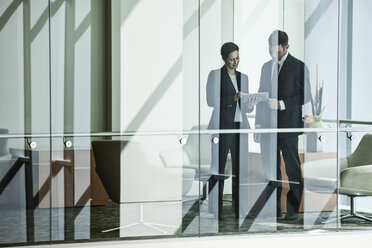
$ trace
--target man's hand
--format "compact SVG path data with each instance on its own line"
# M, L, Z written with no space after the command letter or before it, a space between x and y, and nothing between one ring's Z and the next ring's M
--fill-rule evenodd
M268 107L271 109L275 110L279 110L280 108L280 104L278 100L274 98L269 98L268 101Z
M259 133L255 133L253 134L254 142L259 143L260 143L261 139L261 134Z
M248 102L247 105L248 103L248 108L251 108L257 105L258 102L260 102L260 98L254 97L256 98L250 98L249 97Z
M234 96L234 100L237 101L241 98L241 92L240 91Z
M260 143L261 139L261 134L259 133L255 133L253 134L254 142L259 143ZM255 127L255 129L257 129L261 128L261 125L260 124L256 124Z

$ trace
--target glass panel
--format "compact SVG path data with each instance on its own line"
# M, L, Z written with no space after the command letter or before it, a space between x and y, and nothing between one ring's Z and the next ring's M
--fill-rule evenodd
M0 232L0 244L33 244L50 240L50 148L49 135L50 131L49 78L49 10L48 0L41 0L9 1L0 1L0 140ZM25 135L33 135L33 139L26 139Z
M183 136L171 135L112 137L83 137L65 138L65 141L71 141L73 145L69 148L63 149L63 138L54 138L53 170L56 167L53 179L53 231L52 236L54 240L74 240L85 239L96 240L122 238L166 236L194 236L199 234L199 207L198 136L196 129L196 134Z
M104 238L169 235L196 235L198 231L199 204L198 161L198 82L198 1L181 0L111 1L70 0L62 1L52 0L51 38L52 52L51 60L52 76L51 104L52 108L52 156L54 173L53 180L53 198L52 240L100 239ZM135 166L137 160L143 161L141 155L137 158L132 156L129 162L130 174L126 174L118 180L128 192L121 206L110 200L95 172L90 139L82 137L98 132L117 133L135 132L140 135L150 131L157 138L148 137L140 141L140 146L144 145L147 149L150 157L145 160L154 164L149 165L158 178L151 179L148 172L140 181L145 189L141 192L130 191L141 185L133 179L137 172ZM184 145L190 149L190 155L183 150L177 135L161 137L159 131L184 130L193 132L192 142ZM178 178L169 178L170 188L177 192L177 198L163 198L162 191L166 190L168 177L174 175ZM130 225L130 227L106 233L100 231L121 225ZM183 186L192 188L193 195L188 196L183 200ZM159 160L161 152L168 156L167 160ZM166 219L165 214L168 210L173 212L170 218ZM188 167L183 169L183 156ZM171 200L175 202L163 204L163 200ZM67 146L67 141L72 141L72 148ZM129 197L141 196L136 201ZM144 180L150 181L147 188ZM149 192L154 183L154 192ZM192 163L187 157L192 156ZM172 167L165 170L164 166Z
M2 12L0 27L0 69L0 128L7 129L10 134L37 133L49 133L49 37L48 4L48 0L40 0L32 1L31 0L14 2L8 1L1 1L0 8Z
M106 16L106 6L105 1L76 0L68 0L64 1L52 1L51 38L51 66L52 70L51 83L52 128L52 133L97 132L106 131L110 122L106 111L107 90L110 84L108 82L109 76L107 67L108 59L106 49L108 37L106 34L108 20Z
M2 234L0 237L0 244L19 244L23 243L32 244L50 240L50 163L49 138L33 138L27 141L22 138L0 138L0 220L0 230ZM30 148L27 142L36 148Z
M337 156L337 143L333 141L337 139L337 132L317 132L317 151L309 151L306 146L310 143L304 143L303 156L300 153L300 158L303 162L301 170L302 174L304 191L302 207L303 209L303 220L304 230L318 230L319 232L327 230L334 230L339 227L338 223L339 217L337 202L338 168L338 163L340 163Z
M337 147L333 140L337 139L336 132L325 132L319 133L319 138L323 137L321 144L323 146L316 152L308 152L302 135L288 137L289 133L272 133L279 130L262 129L266 132L252 134L242 133L238 134L225 130L220 130L220 134L202 132L201 139L201 151L205 154L218 154L225 139L234 136L239 140L239 166L234 168L234 153L228 155L224 172L217 167L221 155L215 157L211 156L211 164L209 177L206 181L209 195L206 199L201 201L201 235L258 232L294 232L319 229L319 231L335 230L338 226L337 189ZM290 146L296 146L293 151L289 151ZM209 162L206 155L204 164ZM222 209L223 217L219 214ZM220 186L223 181L224 188ZM254 143L258 140L260 144ZM294 129L292 134L296 134Z
M91 183L92 178L91 171L92 162L90 144L90 139L75 139L71 137L53 138L52 146L53 150L52 157L53 157L52 166L52 195L52 240L78 240L90 238L90 223L91 221L90 206L92 202Z
M55 170L53 180L53 199L52 240L69 240L168 235L196 235L198 230L199 200L198 165L198 17L198 1L180 0L111 1L67 0L63 1L52 1L51 37L52 53L51 59L52 75L52 130L53 166ZM90 138L82 138L96 132L125 132L136 132L140 135L151 130L155 136L142 139L129 137L131 141L139 139L140 148L130 148L136 150L148 150L149 158L144 158L138 154L122 162L124 168L127 162L131 172L118 178L125 191L121 206L107 194L95 172ZM183 168L183 157L187 156L176 136L157 135L157 131L184 130L194 133L191 144L186 143L185 147L191 147L192 163L187 158L185 163L191 168ZM136 160L148 162L150 170L159 178L152 179L150 174L135 166ZM183 185L192 188L193 195L183 200ZM161 196L168 187L178 194L176 198ZM113 232L101 233L104 229L125 225L130 226ZM160 161L160 153L170 157ZM171 216L165 217L167 210L173 212ZM72 141L72 147L67 146L67 141ZM111 159L106 157L104 163L109 163ZM142 191L135 192L138 187L142 187ZM172 202L162 204L164 200ZM167 178L173 175L177 178ZM115 191L120 193L120 187ZM137 175L144 174L144 178Z
M51 81L51 105L53 114L51 119L53 140L52 141L52 166L53 170L52 189L53 196L52 201L52 241L67 240L86 240L91 238L91 204L98 204L92 199L91 180L91 166L92 162L90 144L90 139L74 139L71 135L78 133L104 132L111 129L111 107L109 90L111 86L109 69L110 59L109 49L111 40L109 35L110 11L110 1L70 0L62 1L52 0L51 37L51 66L52 70Z
M206 181L209 195L206 200L201 201L201 235L222 234L257 232L272 232L277 230L276 223L276 188L274 185L277 177L268 178L269 176L266 171L271 171L269 167L263 165L261 157L266 158L270 157L266 150L262 157L258 146L253 144L253 134L243 133L214 133L211 131L207 134L202 134L200 138L201 144L201 151L205 157L200 169L207 168L204 164L210 165L210 170L209 177ZM234 138L239 147L235 155L233 151L224 158L221 147ZM219 166L222 159L227 159L224 167Z
M275 221L276 211L275 197L267 199L265 192L260 199L260 194L268 184L263 171L262 167L254 161L261 161L259 144L253 142L253 136L245 133L252 127L271 128L277 128L277 116L276 111L269 111L269 116L264 117L264 111L260 112L261 120L268 120L267 124L263 123L257 123L254 106L256 102L253 96L244 96L238 101L237 92L252 93L263 92L262 95L273 98L279 98L276 90L263 89L260 83L260 78L264 78L267 74L261 72L261 68L264 63L271 60L268 48L267 39L274 30L282 27L282 15L283 1L201 1L201 7L200 66L201 90L200 98L201 124L208 126L209 133L200 138L210 141L201 144L202 151L211 153L208 203L202 204L201 213L201 234L205 235L218 233L223 234L250 231L254 232L276 230L270 224L261 226L256 218L263 208L264 217L271 217L270 222ZM231 44L233 40L238 46ZM271 157L269 153L265 158Z
M368 169L371 163L370 154L370 147L369 143L371 130L371 113L367 110L371 103L369 77L370 69L367 63L370 55L366 51L370 42L372 34L371 30L366 27L371 23L371 18L367 13L372 10L372 5L370 1L357 0L353 1L347 1L341 1L340 17L341 19L340 26L340 82L339 86L340 92L339 110L340 120L340 126L346 132L340 132L339 136L340 178L339 204L342 230L371 229L371 210L370 187L369 185L370 177Z
M304 117L311 116L305 126L309 128L332 128L337 127L337 121L338 81L339 77L338 70L339 52L338 48L339 32L339 23L338 14L339 6L338 1L312 1L306 0L304 4L304 31L302 27L291 27L291 31L297 34L298 37L304 36L304 50L298 54L299 58L304 59L306 66L304 77L309 80L310 85L305 84L305 100L311 100L311 102L306 102L304 109L303 107ZM307 148L309 152L317 152L316 134L309 133L306 137L307 139ZM296 8L296 1L286 0Z
M365 30L372 4L368 0L340 1L302 0L147 0L136 1L46 0L2 1L0 6L0 166L0 244L31 244L54 241L99 240L189 236L244 233L323 232L337 230L370 230L372 221L369 179L371 126L369 112L364 109L369 106L368 69L370 32Z

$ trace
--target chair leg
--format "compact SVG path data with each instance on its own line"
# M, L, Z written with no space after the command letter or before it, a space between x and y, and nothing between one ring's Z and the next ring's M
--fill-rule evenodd
M349 214L342 216L341 216L340 220L344 220L352 218L356 218L361 219L363 220L372 222L372 218L367 217L356 213L355 204L355 196L349 196L350 198L350 210ZM336 218L334 219L328 220L323 222L324 224L333 222L337 220Z
M140 221L138 222L123 226L122 226L100 231L104 233L127 228L138 225L142 225L148 228L161 232L165 234L168 232L155 226L163 227L174 228L178 228L178 226L168 225L157 223L153 223L144 221L143 214L143 206L141 203L140 208Z
M368 221L372 222L372 218L369 218L365 216L359 214L355 214L354 217L357 218L367 221Z
M370 221L372 222L372 219L362 215L356 213L355 204L355 196L350 196L350 213L348 215L341 217L341 220L351 218L358 218L363 220Z
M121 229L123 229L133 226L140 224L141 223L138 222L134 223L127 225L113 228L100 231L103 233L109 232Z

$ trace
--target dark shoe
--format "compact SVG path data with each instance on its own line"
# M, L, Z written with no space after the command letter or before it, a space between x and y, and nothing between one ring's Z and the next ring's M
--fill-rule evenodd
M277 219L281 219L282 217L282 213L281 212L277 212Z
M285 217L284 216L284 220L289 221L294 221L298 219L298 214L296 213L287 213Z

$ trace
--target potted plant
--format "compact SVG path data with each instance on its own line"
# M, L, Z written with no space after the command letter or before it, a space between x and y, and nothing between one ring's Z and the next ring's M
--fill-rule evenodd
M322 117L325 107L326 106L322 107L323 88L324 84L324 79L320 85L318 78L318 67L316 64L316 83L315 94L314 98L312 97L311 96L312 114L308 115L305 122L308 127L315 128L324 128L325 126L324 121L323 123ZM317 138L318 134L316 133L308 133L307 138L307 150L313 152L314 152L318 151L320 147L317 145L318 141Z

